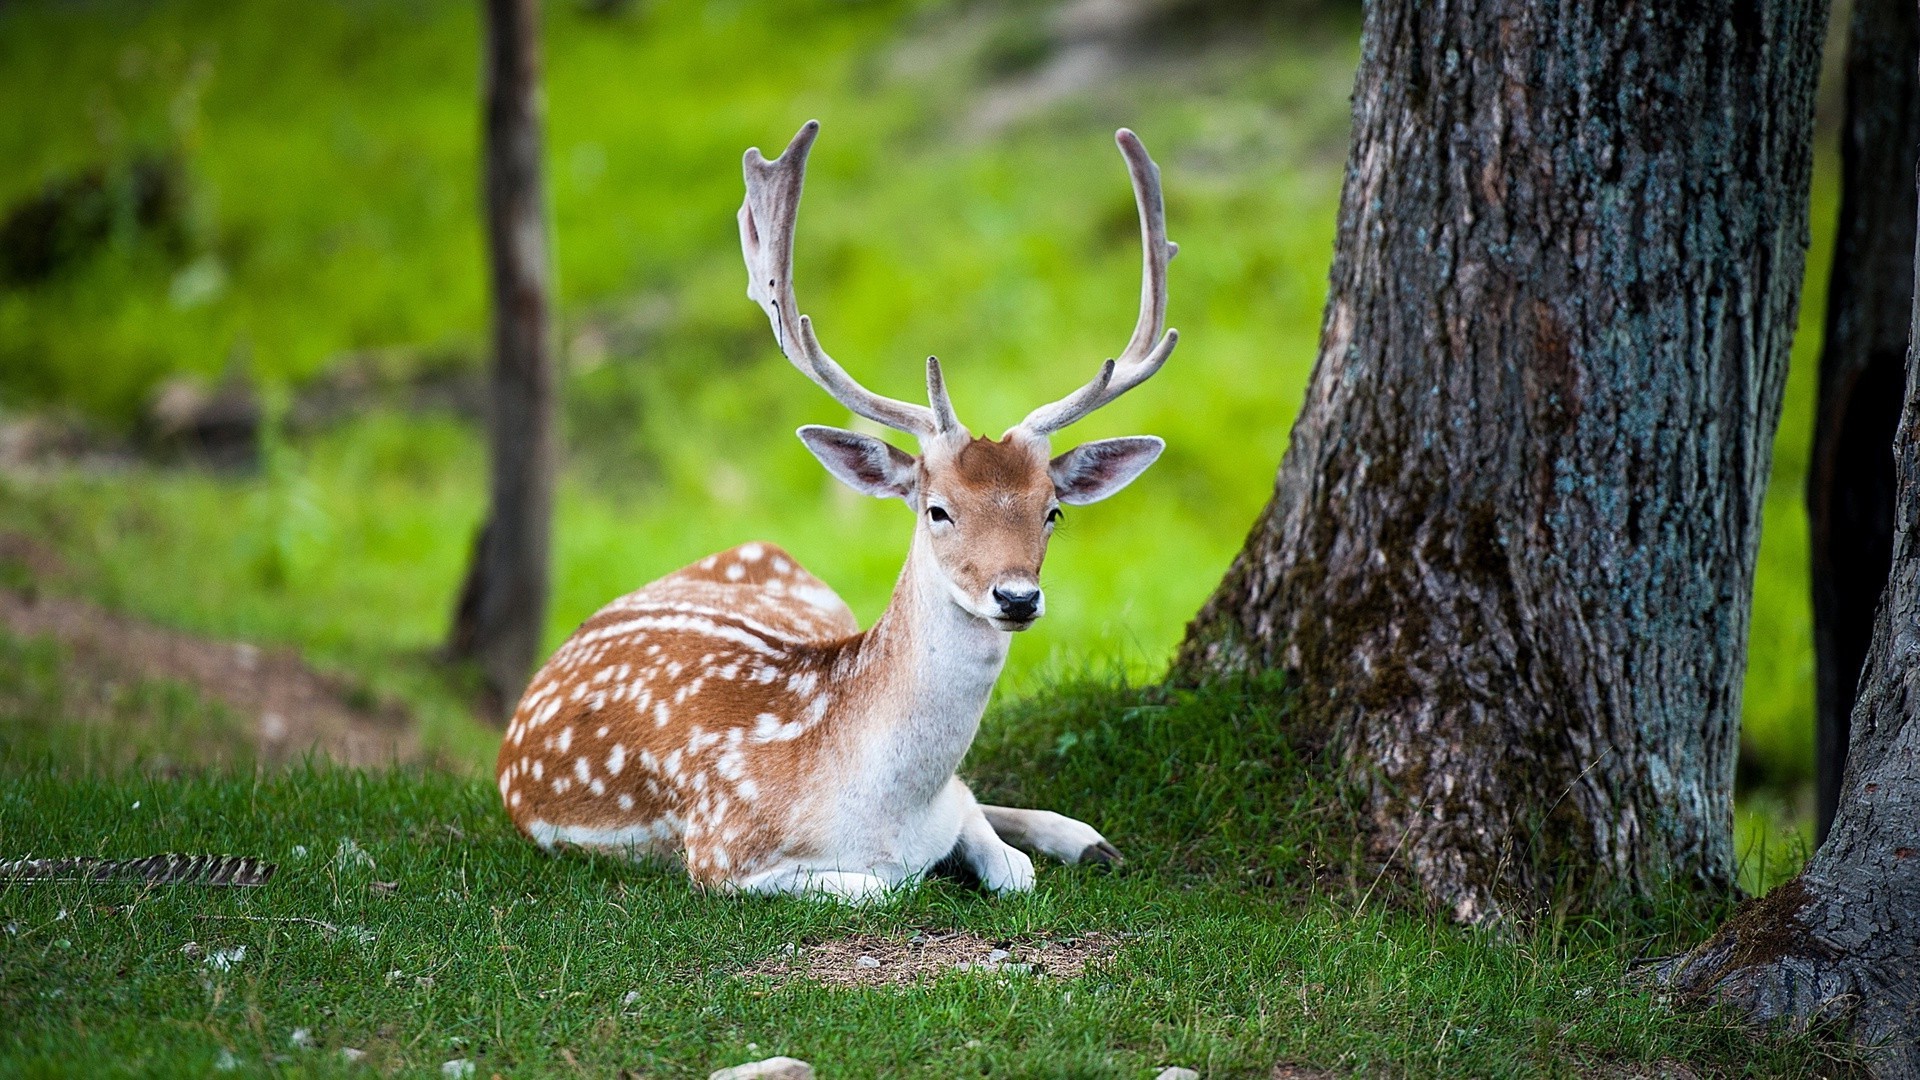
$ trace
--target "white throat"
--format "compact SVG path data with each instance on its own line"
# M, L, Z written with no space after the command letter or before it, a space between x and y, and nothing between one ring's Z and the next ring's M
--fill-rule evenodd
M879 726L875 780L894 796L913 806L931 800L945 787L967 752L1006 660L1011 635L959 606L925 541L923 530L917 528L909 557L888 608L870 634L869 647L876 648L886 669L874 707Z

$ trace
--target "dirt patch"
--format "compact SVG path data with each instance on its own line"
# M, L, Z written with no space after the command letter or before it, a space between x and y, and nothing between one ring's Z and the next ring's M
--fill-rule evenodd
M1274 1065L1268 1075L1268 1080L1335 1080L1336 1074L1330 1071L1296 1063L1281 1062Z
M49 595L36 586L29 590L0 587L0 630L22 639L49 638L62 647L75 679L92 685L137 680L171 680L189 685L205 698L223 705L248 723L253 757L267 765L295 759L311 750L342 764L380 766L424 760L416 729L405 708L391 701L379 701L347 680L309 668L291 648L263 649L248 643L205 638L109 611L87 601ZM58 558L31 541L0 532L0 553L41 580L57 574ZM208 760L224 756L210 746Z
M1123 935L1099 932L1042 940L996 940L965 932L917 933L906 939L859 936L800 946L789 945L771 957L740 972L740 977L770 979L780 984L801 978L828 985L852 987L906 985L955 973L1071 978L1079 976L1090 962L1110 955L1120 945Z

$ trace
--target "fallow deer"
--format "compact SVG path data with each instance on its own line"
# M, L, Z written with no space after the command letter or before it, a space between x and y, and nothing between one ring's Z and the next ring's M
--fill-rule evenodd
M1143 382L1164 364L1178 337L1164 327L1169 243L1157 168L1132 131L1116 133L1137 200L1145 251L1141 311L1129 345L1079 391L1033 411L998 440L972 436L955 417L936 358L926 362L929 407L888 399L864 389L824 352L794 298L791 255L805 166L819 124L809 121L773 162L752 148L745 156L746 200L738 216L751 297L765 309L782 353L850 411L920 440L917 458L863 433L806 425L798 436L833 475L863 494L904 500L917 514L910 552L887 610L865 633L841 598L774 545L756 542L711 555L613 602L586 621L537 673L507 729L497 767L499 792L516 827L536 843L681 858L695 883L727 890L868 899L915 879L951 855L995 892L1029 890L1035 876L1026 848L1067 862L1117 862L1121 856L1094 827L1053 812L980 805L955 773L972 741L1014 633L1044 615L1039 572L1060 506L1095 502L1127 485L1156 459L1165 444L1154 436L1100 440L1051 457L1049 436Z

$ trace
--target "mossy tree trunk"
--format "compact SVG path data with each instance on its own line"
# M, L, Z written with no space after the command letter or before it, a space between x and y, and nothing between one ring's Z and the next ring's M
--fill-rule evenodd
M1911 258L1917 229L1913 185L1920 148L1920 10L1912 0L1859 0L1853 11L1847 57L1847 113L1841 141L1842 191L1821 361L1819 402L1807 490L1818 694L1816 776L1819 837L1824 840L1835 813L1849 739L1848 724L1891 559L1895 482L1892 440L1899 417L1908 335L1906 308L1915 286Z
M548 228L541 171L542 109L539 83L537 0L486 0L485 148L485 195L493 317L493 353L489 403L490 505L456 609L448 650L454 659L475 662L483 679L483 711L501 719L513 707L537 658L549 595L549 555L557 433Z
M1285 667L1369 797L1380 853L1397 852L1430 896L1470 922L1534 904L1564 882L1589 890L1651 891L1672 880L1714 894L1732 887L1731 794L1742 673L1760 509L1803 267L1813 99L1826 17L1824 2L1635 5L1381 0L1366 9L1350 156L1318 361L1270 502L1176 657L1174 678L1190 680Z
M1836 1021L1867 1051L1869 1065L1878 1077L1920 1078L1920 357L1908 354L1903 409L1895 440L1897 492L1890 575L1881 598L1851 720L1851 741L1835 819L1825 840L1799 877L1742 908L1714 937L1667 971L1673 986L1690 996L1733 1003L1759 1022L1787 1019L1797 1027ZM1912 331L1920 334L1920 297L1910 301ZM1911 256L1920 268L1920 245Z

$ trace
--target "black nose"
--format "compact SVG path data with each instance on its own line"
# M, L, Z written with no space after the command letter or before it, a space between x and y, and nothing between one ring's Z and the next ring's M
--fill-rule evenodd
M1033 618L1039 607L1042 592L1037 588L1025 587L1007 588L997 587L992 590L992 595L999 605L1005 617L1011 619L1024 619Z

